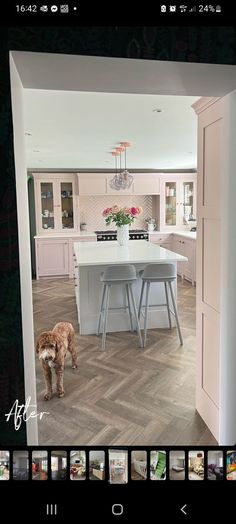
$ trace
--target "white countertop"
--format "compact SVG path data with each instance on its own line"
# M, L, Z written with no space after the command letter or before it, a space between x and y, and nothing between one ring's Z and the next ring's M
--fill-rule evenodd
M77 238L81 237L83 238L90 237L94 237L94 240L96 240L97 235L93 232L95 231L85 231L71 232L67 229L65 233L64 232L58 233L53 233L51 229L49 233L34 236L35 239L58 238L71 238L75 237Z
M91 266L123 264L133 264L154 263L184 261L187 261L187 258L174 252L162 248L158 245L150 243L144 240L133 240L128 243L128 246L119 246L117 241L92 242L88 243L84 242L74 242L74 250L77 260L78 266Z
M93 232L95 231L85 231L71 232L67 229L65 233L64 232L58 233L53 233L53 230L49 230L51 231L44 234L34 236L35 239L58 238L67 238L65 237L71 238L75 237L77 238L82 237L80 238L93 237L95 241L97 237L97 235ZM151 235L171 235L173 234L196 240L196 232L187 231L183 230L184 231L170 231L172 232L164 231L156 231L150 232L146 231Z
M183 236L183 237L192 239L196 240L196 236L197 234L196 232L192 232L188 230L178 231L158 231L156 230L152 232L149 232L149 235L174 235Z
M178 236L180 236L191 239L196 240L197 234L197 232L185 231L179 231L171 233Z

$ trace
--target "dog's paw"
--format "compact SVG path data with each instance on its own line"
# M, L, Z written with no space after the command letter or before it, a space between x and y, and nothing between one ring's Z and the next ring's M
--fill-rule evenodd
M44 396L44 400L46 401L50 400L52 395L48 393L45 393Z
M65 393L64 391L59 391L58 394L59 399L60 398L64 397Z
M72 365L72 369L77 369L78 367L78 365L76 364L74 365Z

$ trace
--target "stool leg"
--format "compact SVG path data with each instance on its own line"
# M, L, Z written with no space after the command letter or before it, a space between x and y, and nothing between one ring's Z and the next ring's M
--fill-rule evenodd
M173 307L175 315L177 327L179 337L180 341L180 344L183 345L183 341L181 332L180 327L178 316L177 308L176 306L175 299L172 287L171 282L169 282L169 286L172 300Z
M110 285L108 284L106 285L105 302L105 306L104 323L103 327L102 344L102 351L105 351L106 335L107 320L108 314L109 301L110 289Z
M103 284L102 300L101 301L100 311L98 325L97 334L99 337L100 331L101 322L103 311L104 306L105 290L105 284Z
M169 325L170 329L172 328L171 319L170 309L169 304L169 300L168 293L167 284L168 283L164 282L165 289L166 301L167 308L169 321Z
M126 285L126 290L127 298L129 313L130 318L130 322L131 332L133 332L133 329L132 314L130 302L129 287L127 283Z
M147 323L148 317L148 303L150 287L150 282L146 282L146 297L145 310L144 327L144 347L146 346L147 332L147 327L148 321Z
M139 306L138 313L138 317L140 320L142 306L143 296L145 284L146 283L142 280L141 292L140 297Z
M128 284L130 292L132 302L134 313L135 318L136 322L138 335L139 339L140 347L143 347L143 343L141 333L140 327L137 310L135 300L133 293L132 284Z

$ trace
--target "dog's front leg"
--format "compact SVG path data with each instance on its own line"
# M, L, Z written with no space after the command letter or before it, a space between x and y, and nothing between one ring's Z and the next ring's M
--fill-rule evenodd
M57 393L59 397L63 397L65 393L64 388L63 380L64 378L64 365L60 365L55 368L55 370L57 378Z
M44 394L44 400L50 400L52 395L52 375L51 370L49 366L46 362L42 360L42 364L45 382L46 390Z

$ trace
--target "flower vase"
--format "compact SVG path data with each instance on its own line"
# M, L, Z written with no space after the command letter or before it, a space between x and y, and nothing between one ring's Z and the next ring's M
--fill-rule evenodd
M119 245L123 246L128 244L129 238L129 224L125 224L127 225L117 226L117 241Z

